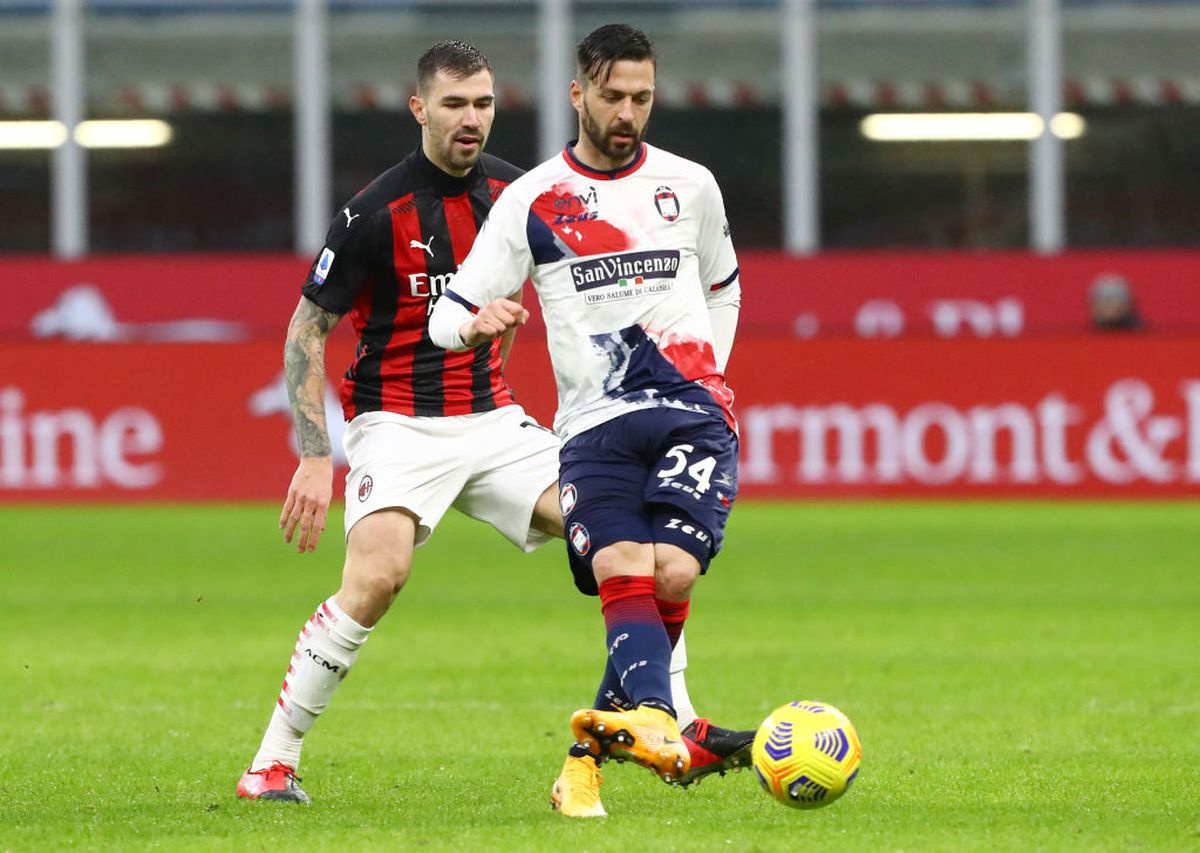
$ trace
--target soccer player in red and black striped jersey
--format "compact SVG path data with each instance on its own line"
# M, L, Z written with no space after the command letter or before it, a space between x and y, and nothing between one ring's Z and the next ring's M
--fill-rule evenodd
M430 341L426 320L471 247L495 199L522 170L482 152L494 118L494 76L487 58L474 46L452 40L435 45L418 60L418 90L409 108L422 128L422 145L352 198L334 217L323 249L311 267L286 337L285 373L301 455L280 519L286 542L296 539L300 552L316 549L332 496L333 462L324 416L325 338L347 313L359 338L354 359L341 382L341 400L348 425L344 441L350 468L346 483L346 555L341 588L317 608L299 634L274 711L258 752L236 790L241 797L308 802L296 779L303 739L354 662L358 652L407 579L415 547L425 543L449 507L490 524L526 552L563 533L557 477L559 440L518 406L501 373L514 331L465 352L450 353ZM682 654L673 685L686 702Z

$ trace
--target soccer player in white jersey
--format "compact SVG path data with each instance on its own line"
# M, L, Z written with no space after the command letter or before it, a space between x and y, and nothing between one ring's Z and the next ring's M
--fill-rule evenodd
M738 268L718 186L707 168L642 142L653 102L656 64L653 47L644 33L624 25L606 25L589 34L577 47L578 73L570 94L579 118L579 140L511 184L494 206L467 259L430 317L431 340L453 351L477 346L526 322L529 311L507 297L529 276L543 308L559 397L555 428L563 440L559 480L569 556L579 589L601 596L609 658L594 707L577 711L571 719L576 742L553 789L552 800L566 815L604 814L598 795L600 761L609 756L633 759L669 782L689 781L691 760L672 703L667 664L687 616L693 585L719 550L737 487L737 436L724 369L732 346L740 302Z
M308 803L296 776L304 737L315 723L409 575L416 547L427 541L450 506L490 524L523 550L531 550L552 536L563 537L557 485L558 439L523 413L503 378L504 340L453 358L427 341L427 312L441 290L429 282L450 279L491 205L521 170L483 152L494 111L494 76L488 59L474 46L452 40L431 47L418 62L418 91L409 104L422 129L422 146L359 193L332 220L325 249L313 263L289 330L286 351L288 389L303 457L290 486L280 524L287 542L296 534L300 551L315 550L330 502L333 471L323 411L325 339L344 314L350 314L360 338L354 364L342 381L349 461L345 510L346 558L341 587L313 613L300 632L261 745L236 789L241 798ZM723 770L742 755L744 734L711 726L689 740L697 775ZM684 679L686 656L681 643L672 664L673 699L694 718Z

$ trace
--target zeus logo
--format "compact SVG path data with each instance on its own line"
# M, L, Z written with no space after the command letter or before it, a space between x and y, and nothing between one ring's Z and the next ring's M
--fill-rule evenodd
M615 707L628 711L632 711L635 707L632 702L618 695L612 689L605 691L605 699Z
M557 214L554 221L553 225L568 224L579 222L597 220L600 215L595 211L587 212L573 214Z
M710 535L704 530L682 520L678 518L671 518L669 522L665 525L666 529L680 530L683 534L697 538L699 541L707 543L710 541Z
M306 648L305 653L314 663L334 673L338 673L341 666L332 664L319 655L313 652L311 648Z

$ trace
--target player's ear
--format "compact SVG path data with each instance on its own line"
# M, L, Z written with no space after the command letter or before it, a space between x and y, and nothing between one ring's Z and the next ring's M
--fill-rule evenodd
M570 85L570 97L573 105L577 111L582 110L583 96L583 87L578 81L573 79Z
M424 126L427 122L427 117L425 103L422 98L415 94L410 97L409 104L409 108L418 124Z

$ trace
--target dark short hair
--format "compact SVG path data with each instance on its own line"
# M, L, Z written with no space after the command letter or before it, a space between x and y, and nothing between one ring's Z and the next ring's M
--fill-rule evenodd
M580 81L590 81L601 86L608 81L614 63L619 60L650 61L656 65L656 58L653 45L644 32L624 24L606 24L593 31L580 42L577 48L577 67Z
M427 91L430 82L439 70L456 79L463 79L474 75L485 69L494 76L494 71L488 59L477 47L460 40L441 41L427 50L418 60L418 92L423 93Z

